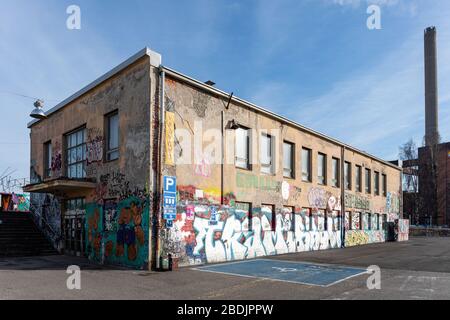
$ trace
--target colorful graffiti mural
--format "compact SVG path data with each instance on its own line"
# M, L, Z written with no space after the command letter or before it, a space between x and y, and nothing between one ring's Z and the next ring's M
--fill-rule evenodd
M26 212L30 211L30 196L27 194L5 193L1 193L1 210L3 211L18 212Z
M229 206L216 207L215 214L209 205L190 204L178 206L177 218L174 222L173 227L164 231L162 252L166 255L170 254L177 260L179 265L190 265L247 259L271 255L335 248L341 247L340 231L324 231L324 216L319 216L311 222L308 217L302 216L301 212L293 213L285 209L273 215L276 221L272 221L272 208L253 208L251 214L238 205L238 208ZM328 225L339 225L334 219L338 219L337 215L329 215L328 220ZM212 214L217 215L217 223L210 224Z
M91 203L86 205L86 252L90 259L101 263L114 264L134 267L139 268L144 268L148 260L149 201L135 196L131 196L116 202L112 200L105 201L103 205L96 203Z
M397 226L398 230L398 241L400 242L404 242L409 240L409 233L410 225L410 221L405 219L399 219L398 222Z

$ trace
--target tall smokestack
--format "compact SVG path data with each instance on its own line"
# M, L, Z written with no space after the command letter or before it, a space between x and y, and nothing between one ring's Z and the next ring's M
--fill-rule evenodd
M430 27L425 30L424 40L425 54L425 115L426 129L425 140L426 146L431 146L439 143L438 120L438 85L437 62L437 43L436 41L437 35L435 27Z

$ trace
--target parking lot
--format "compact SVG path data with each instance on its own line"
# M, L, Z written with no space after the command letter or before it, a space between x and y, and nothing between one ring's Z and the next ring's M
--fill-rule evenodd
M450 238L425 238L416 238L404 243L387 243L344 249L293 254L248 261L179 269L173 272L150 272L97 266L82 258L63 256L6 259L0 259L0 299L205 299L384 299L450 299ZM70 265L78 265L81 269L81 290L68 290L66 284L67 277L66 268ZM375 265L381 267L381 290L368 290L366 283L369 275L365 272L369 266Z

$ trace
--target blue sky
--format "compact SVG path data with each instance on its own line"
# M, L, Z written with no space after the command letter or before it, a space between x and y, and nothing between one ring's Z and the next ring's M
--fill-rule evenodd
M165 65L198 79L215 81L218 87L303 124L387 160L398 158L398 147L412 137L421 145L424 129L423 29L431 25L437 25L439 46L440 132L443 140L450 141L450 0L276 0L263 1L223 0L158 1L139 0L121 1L50 0L46 1L3 0L0 9L0 104L2 115L0 119L0 173L8 167L15 170L14 177L29 177L29 132L26 127L33 100L9 94L13 92L45 99L47 109L53 106L139 50L146 46L162 54ZM366 26L368 4L377 3L381 8L382 30L368 30ZM66 25L66 8L72 4L79 5L82 15L81 30L67 30Z

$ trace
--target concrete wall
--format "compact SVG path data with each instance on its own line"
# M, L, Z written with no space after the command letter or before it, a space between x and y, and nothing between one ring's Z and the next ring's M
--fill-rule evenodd
M220 129L222 125L221 114L224 109L224 125L234 119L244 126L253 129L275 130L281 138L295 144L295 179L282 178L282 143L276 146L277 173L270 175L261 174L260 163L255 163L250 170L242 170L235 167L234 162L224 165L224 200L221 205L221 166L211 159L211 154L220 156L220 149L208 154L200 152L195 155L194 150L186 146L186 136L165 137L174 140L175 160L191 155L192 164L165 165L163 174L177 176L178 198L178 212L174 227L163 230L163 256L171 254L179 265L188 265L250 258L292 252L340 248L342 240L338 228L339 222L341 188L330 187L332 172L331 157L341 158L341 146L240 105L231 104L226 111L227 100L189 85L176 78L167 76L165 84L165 102L167 111L173 113L175 120L175 128L191 132L202 127L202 132L212 129ZM346 150L344 160L352 163L353 191L346 191L346 211L386 214L386 219L393 221L398 218L400 210L400 170L353 151ZM387 174L387 197L374 195L373 184L371 194L354 192L354 173L356 164L380 172L380 190L381 186L381 174ZM347 233L346 245L355 245L385 241L384 230L368 230L361 229ZM312 183L301 182L301 147L312 149ZM325 153L327 157L328 186L319 186L317 182L317 152ZM225 159L234 159L234 130L226 130L226 135L231 135L230 146L224 153ZM240 209L236 202L249 202L252 206L251 214ZM204 138L203 147L207 148L214 139L221 139L216 134ZM259 157L259 134L256 134L254 157ZM266 205L273 205L276 213L274 221ZM312 212L311 224L306 209ZM328 224L328 230L324 230L325 218ZM252 228L248 227L250 217ZM192 136L191 143L196 143Z
M150 67L149 58L144 57L55 113L47 119L34 124L31 128L31 176L34 183L44 180L44 143L51 141L53 149L52 164L52 179L66 177L65 157L65 134L81 126L86 126L88 159L86 166L86 178L96 182L96 188L91 190L72 189L58 195L57 199L52 195L33 194L32 205L37 215L45 214L48 221L53 224L54 229L61 233L61 221L67 213L64 206L65 200L82 197L86 201L85 215L86 219L85 250L90 259L100 262L143 268L148 263L151 196L150 174L151 168L150 146L151 100L154 96L155 85L151 79L155 77L154 69ZM106 161L104 150L105 130L105 115L116 110L119 115L119 159L114 161Z

